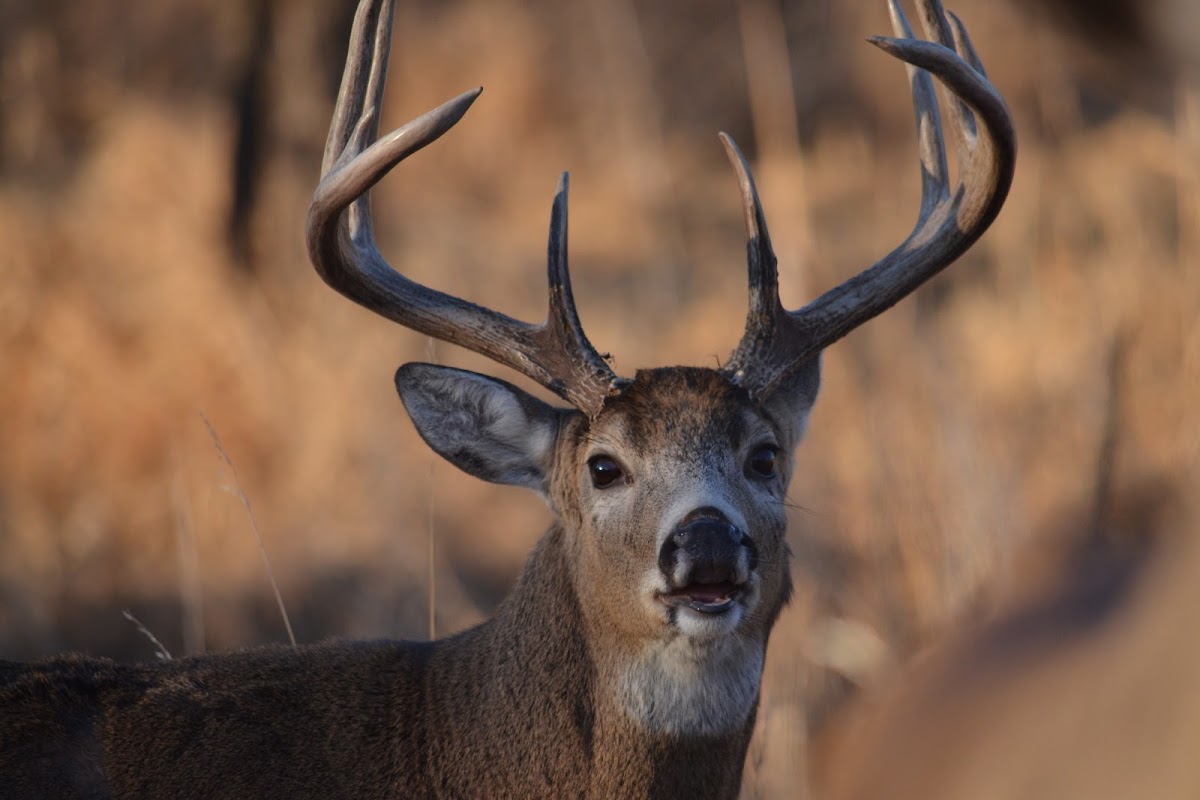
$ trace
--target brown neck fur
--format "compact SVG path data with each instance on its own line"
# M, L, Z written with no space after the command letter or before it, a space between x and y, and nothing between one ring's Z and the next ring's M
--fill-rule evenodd
M589 648L582 609L572 583L566 534L557 526L544 535L513 590L493 620L439 644L430 660L424 711L430 729L428 775L432 785L462 796L560 797L736 797L754 718L742 729L722 737L679 737L643 731L617 704L611 686L606 685L605 653Z

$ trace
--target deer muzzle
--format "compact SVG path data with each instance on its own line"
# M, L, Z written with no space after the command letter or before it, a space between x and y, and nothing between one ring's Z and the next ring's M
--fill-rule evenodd
M685 606L704 614L721 614L731 609L739 599L757 563L757 553L753 541L718 510L706 508L690 513L664 542L659 554L659 565L670 589L659 597L668 606Z

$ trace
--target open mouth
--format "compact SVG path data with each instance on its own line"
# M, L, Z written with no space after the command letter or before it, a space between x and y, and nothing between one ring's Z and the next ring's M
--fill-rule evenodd
M708 583L692 583L672 592L659 595L659 599L666 604L675 607L686 606L701 613L717 615L725 612L732 608L742 592L742 588L732 582Z

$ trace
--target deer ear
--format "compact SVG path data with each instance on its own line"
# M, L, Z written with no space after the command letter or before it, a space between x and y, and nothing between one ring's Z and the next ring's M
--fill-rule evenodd
M764 406L767 411L784 430L784 435L788 437L793 447L799 444L806 430L809 417L817 396L820 384L820 355L818 354L793 372L778 385L764 401Z
M395 382L402 401L420 435L432 449L463 471L490 482L528 487L545 495L548 491L548 475L562 412L506 382L468 371L421 363L403 365L396 373Z

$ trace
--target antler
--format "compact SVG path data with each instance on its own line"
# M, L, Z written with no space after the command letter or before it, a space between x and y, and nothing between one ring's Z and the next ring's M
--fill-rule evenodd
M938 0L917 0L923 25L931 41L917 40L896 0L888 0L896 38L872 37L870 42L907 63L916 114L922 179L922 197L916 226L901 245L872 266L797 311L785 311L779 302L777 266L756 189L744 156L729 136L720 135L740 183L747 231L750 303L744 336L723 372L757 397L765 396L800 366L858 326L894 305L965 252L993 222L1007 196L1015 168L1016 142L1012 121L1002 98L989 82L960 20L951 13L948 21ZM954 95L950 110L957 141L960 182L951 193L939 113L930 72Z
M352 300L404 326L478 352L529 377L593 417L607 397L617 391L620 381L588 341L579 322L570 285L567 255L567 174L562 175L552 206L548 252L549 310L546 321L535 326L424 286L402 276L383 259L374 240L367 192L398 163L437 139L459 121L483 89L469 91L375 141L389 53L394 0L362 0L355 17L347 61L325 151L320 182L312 198L307 218L307 245L314 268L329 285Z

